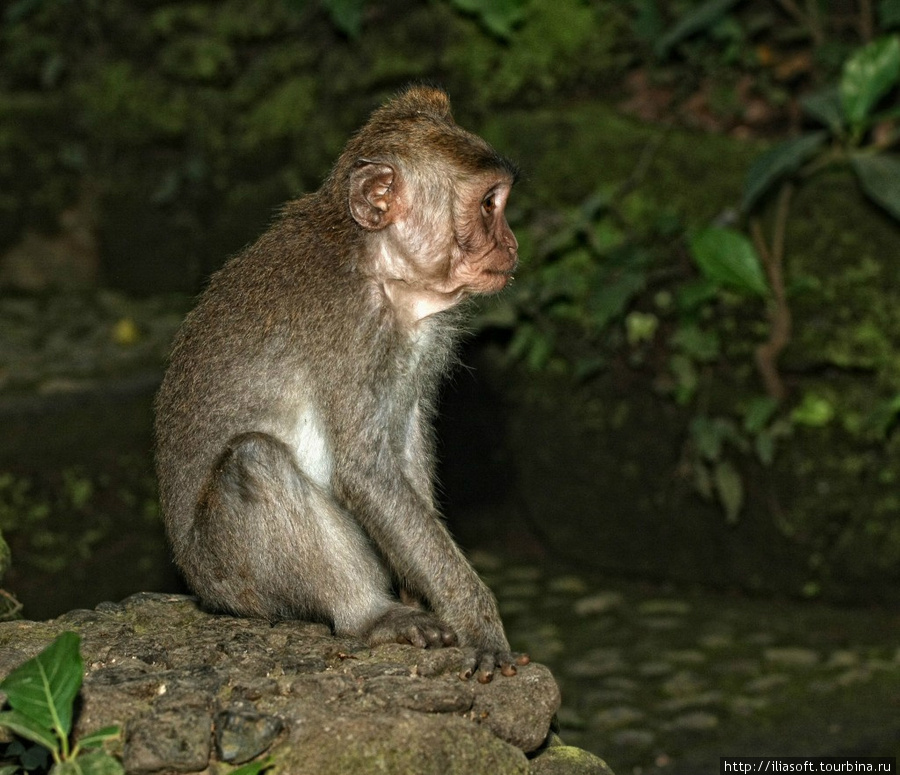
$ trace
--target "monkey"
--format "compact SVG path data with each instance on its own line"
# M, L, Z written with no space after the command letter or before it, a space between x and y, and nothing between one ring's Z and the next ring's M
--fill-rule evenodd
M201 603L214 610L267 619L312 618L329 622L336 634L355 636L372 645L396 641L424 648L461 646L465 657L459 676L488 682L497 670L511 676L529 657L510 650L495 599L451 537L435 504L433 423L439 384L453 362L468 297L499 292L510 280L518 262L518 245L504 212L518 169L484 140L456 125L446 92L432 87L411 86L381 106L347 144L318 191L287 203L265 234L215 272L176 336L155 405L156 467L164 519L175 562Z

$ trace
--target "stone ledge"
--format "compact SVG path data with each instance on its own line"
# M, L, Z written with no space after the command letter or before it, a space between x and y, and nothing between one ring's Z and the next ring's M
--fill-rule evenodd
M524 665L513 679L499 676L487 686L457 678L463 656L458 649L423 650L397 644L371 649L355 639L334 637L325 625L294 621L277 623L206 614L189 596L139 593L118 604L103 603L94 610L76 610L50 621L0 623L0 676L41 651L63 630L80 633L86 672L75 730L76 737L115 723L124 729L120 753L128 773L210 772L218 762L241 764L265 753L273 756L280 773L330 775L381 772L402 775L492 775L573 772L608 775L606 765L592 755L563 746L550 733L550 724L560 704L559 690L547 667L537 664ZM572 756L584 754L574 771Z

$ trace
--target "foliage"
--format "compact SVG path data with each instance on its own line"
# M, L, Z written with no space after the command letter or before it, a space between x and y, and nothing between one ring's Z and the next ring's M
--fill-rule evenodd
M6 621L17 618L22 607L16 598L4 589L0 588L0 621ZM0 580L1 582L11 563L11 553L9 547L4 538L0 529Z
M523 20L527 6L531 4L532 0L444 0L461 12L474 16L491 33L502 39L509 38L514 28ZM362 31L368 0L320 0L322 7L326 10L335 26L352 38L358 37ZM285 0L286 4L300 7L305 6L309 0Z
M795 174L802 178L810 177L828 165L848 162L858 178L865 194L900 220L900 157L883 152L900 139L900 133L889 123L900 114L897 104L880 111L876 110L887 94L896 89L900 80L900 36L887 36L862 48L845 62L838 86L812 94L803 100L803 107L810 116L827 127L826 131L813 132L780 144L759 158L748 173L743 204L748 213L774 185ZM886 126L887 137L873 136L873 129Z
M261 760L248 763L230 770L228 775L257 775L270 769L275 765L274 757L268 756Z
M781 186L771 245L767 244L759 218L750 220L756 245L738 231L730 229L708 229L695 236L691 244L691 254L704 276L718 287L769 299L769 340L757 348L756 362L773 406L786 396L777 361L791 339L791 315L783 268L792 180L807 180L830 165L849 163L866 195L900 220L900 159L882 152L882 147L898 140L898 132L886 143L871 136L872 129L896 114L896 110L880 111L875 110L887 93L896 88L900 77L900 38L893 36L876 41L860 49L845 63L838 88L814 94L804 102L810 115L826 125L828 130L812 132L781 143L760 156L748 172L744 188L743 211L752 214L776 186ZM723 428L701 424L693 434L707 440L698 446L706 451L695 465L699 491L709 496L714 486L730 520L736 519L743 501L740 478L720 453L720 444L710 454L710 428ZM815 428L827 425L835 412L827 400L807 393L786 419L791 424ZM756 450L763 463L771 464L774 437L790 432L783 419L763 436L757 435ZM702 460L717 463L711 480ZM896 403L892 397L878 408L880 413Z
M757 465L771 470L785 441L808 433L827 433L838 419L837 398L828 392L806 387L790 398L779 371L780 356L791 340L791 297L805 286L786 281L783 265L793 185L813 185L828 171L842 165L856 174L864 194L892 214L900 180L886 147L898 139L890 133L894 109L880 107L898 84L896 37L870 43L847 59L838 89L814 94L803 103L826 127L787 141L760 155L747 172L742 201L743 223L736 214L713 225L691 230L663 210L642 206L642 183L602 188L559 221L530 232L522 242L523 270L517 284L482 316L481 323L510 330L508 354L535 369L567 369L582 379L607 370L618 361L665 371L654 382L656 390L692 412L682 461L697 493L721 506L729 523L738 520L747 503L747 469ZM841 423L865 444L874 439L886 444L900 416L897 383L892 390L855 420L844 408ZM751 385L729 393L727 369L739 380L750 368L758 371L765 391L762 395ZM693 268L673 266L672 239L683 235ZM763 221L766 214L774 221L771 240L764 237ZM787 536L797 529L784 520L779 525ZM860 171L879 170L867 179ZM828 103L827 94L844 95ZM883 363L897 356L892 348Z
M522 244L525 269L521 280L479 319L480 327L512 327L513 331L508 353L512 359L522 359L531 369L562 368L565 360L572 362L576 375L583 378L595 373L606 364L597 354L623 335L636 344L652 339L656 319L652 313L632 313L625 317L634 300L647 288L651 272L661 255L655 241L665 241L678 222L671 214L657 213L651 222L643 224L648 240L638 240L631 236L626 214L621 212L615 191L602 188L582 204L565 215L564 221L533 245ZM581 342L564 356L558 349L566 339L557 333L580 331ZM639 202L632 202L634 219L646 217Z
M112 775L125 772L120 763L100 748L105 741L118 737L120 733L118 727L107 727L70 743L74 702L83 681L83 665L79 650L80 638L76 633L65 632L39 654L12 671L0 684L0 688L6 695L10 710L0 712L0 724L18 736L49 751L54 763L49 771L55 775L77 774ZM20 763L24 770L37 761L32 749L19 748Z

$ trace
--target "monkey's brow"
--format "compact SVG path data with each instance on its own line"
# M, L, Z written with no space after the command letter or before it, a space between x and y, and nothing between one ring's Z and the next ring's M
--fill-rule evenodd
M519 166L514 162L503 156L499 157L501 163L500 165L503 170L508 173L512 180L512 183L514 184L520 179L521 173Z
M520 170L517 164L499 153L492 151L488 156L483 159L480 166L486 171L493 170L499 171L504 173L510 177L513 184L517 182L520 177Z

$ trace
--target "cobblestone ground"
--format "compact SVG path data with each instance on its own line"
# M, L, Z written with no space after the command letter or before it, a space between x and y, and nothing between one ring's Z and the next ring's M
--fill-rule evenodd
M758 600L701 592L668 592L657 587L601 581L571 570L520 565L504 566L492 555L476 555L474 559L498 596L513 645L552 668L563 690L563 707L559 715L562 739L603 756L618 775L647 773L692 774L718 772L719 755L897 756L900 751L900 615L897 611L844 609L811 602Z

